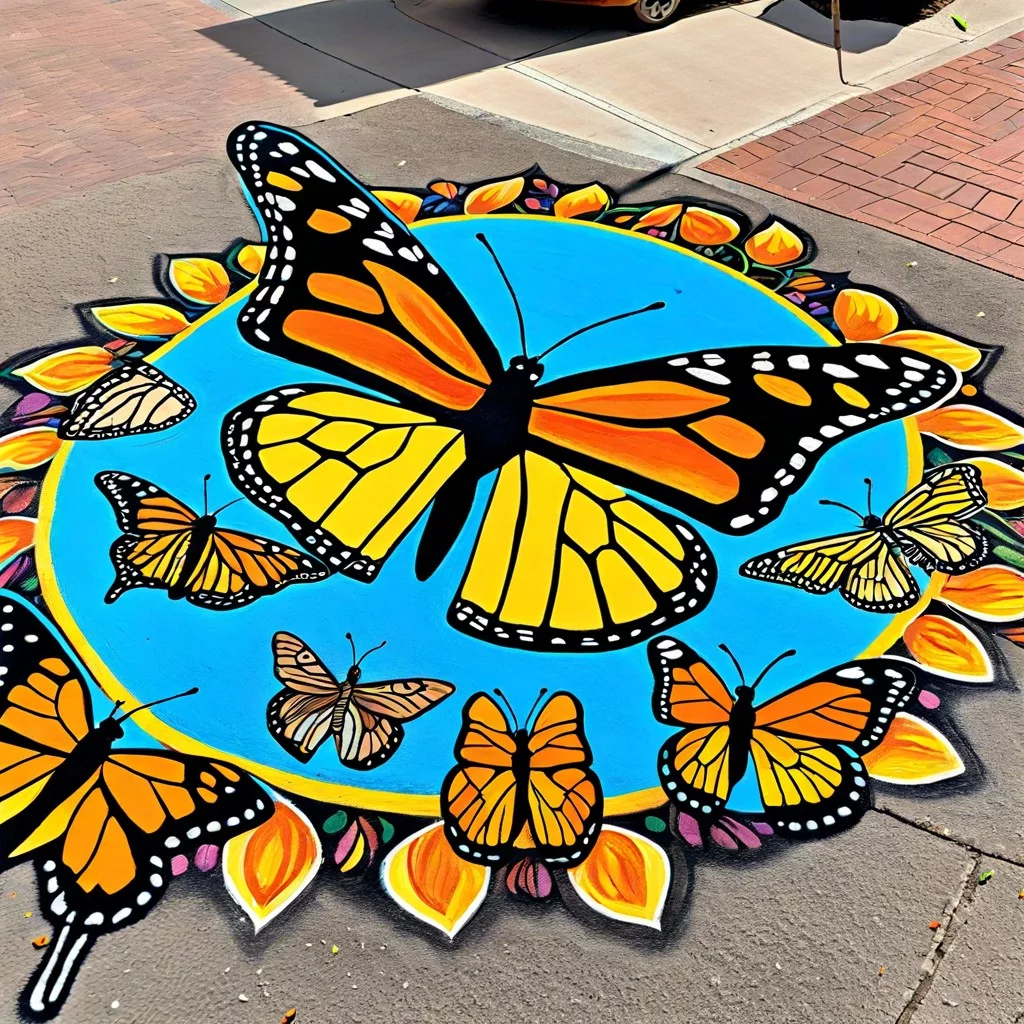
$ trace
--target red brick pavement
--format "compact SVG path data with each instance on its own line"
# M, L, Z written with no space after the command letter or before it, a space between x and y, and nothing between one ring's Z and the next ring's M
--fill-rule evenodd
M1023 32L895 86L849 100L804 121L712 158L702 168L856 220L881 227L1024 279L1024 36Z
M231 19L196 0L0 0L0 212L78 191L87 186L180 165L221 150L227 131L248 115L292 112L297 120L310 106L296 90L199 33Z

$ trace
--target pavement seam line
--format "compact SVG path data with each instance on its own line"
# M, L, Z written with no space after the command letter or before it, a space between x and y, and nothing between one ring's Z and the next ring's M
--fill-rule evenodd
M888 808L882 808L874 807L875 811L941 840L947 841L977 856L992 859L1016 867L1024 867L1024 859L1018 859L1002 854L983 849L955 835L940 831L933 827L905 816Z
M911 1024L914 1016L928 994L943 960L966 921L973 898L978 888L978 869L980 865L981 856L974 856L962 873L959 888L947 903L942 913L942 923L935 933L931 947L922 965L918 983L894 1024ZM963 913L958 918L958 912L962 909Z

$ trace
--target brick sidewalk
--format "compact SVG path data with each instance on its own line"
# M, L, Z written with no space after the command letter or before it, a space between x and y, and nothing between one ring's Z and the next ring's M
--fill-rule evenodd
M702 164L703 169L926 243L1005 273L1024 278L1024 36L1023 32L888 89L849 100L804 121L727 152Z
M311 121L309 102L296 90L202 35L200 31L231 20L197 0L2 0L0 19L0 212L70 193L98 183L171 168L223 150L225 134L250 114Z

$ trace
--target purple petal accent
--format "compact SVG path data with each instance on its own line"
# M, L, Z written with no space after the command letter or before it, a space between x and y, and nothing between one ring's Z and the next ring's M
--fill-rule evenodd
M538 862L535 867L536 873L536 889L537 897L541 899L546 899L551 893L553 886L553 881L551 873L547 867L542 863Z
M723 817L720 822L723 827L728 829L733 835L738 843L750 849L756 849L760 848L761 844L760 840L755 832L739 821L730 817Z
M189 864L188 857L180 854L173 856L170 863L172 875L177 877L183 874L188 870Z
M38 392L33 392L23 397L17 404L14 411L15 416L21 417L27 415L37 412L49 406L54 402L51 396Z
M197 870L205 873L213 869L217 864L219 852L219 847L211 844L204 844L199 847L194 855L193 862Z
M921 705L930 710L937 708L941 702L939 696L930 690L925 689L918 692L918 700Z
M684 812L679 812L677 816L676 829L681 838L689 845L693 847L703 847L703 841L699 824L696 818Z
M759 821L750 822L751 826L756 832L762 836L770 836L774 834L774 830L767 822Z
M710 827L709 833L711 840L717 845L723 848L736 851L739 847L737 842L724 829L717 825Z
M335 863L339 865L347 858L351 851L359 834L359 830L358 821L353 821L345 831L342 836L335 851L334 858Z
M33 564L31 556L23 553L12 560L0 570L0 588L6 588L18 582L31 571Z

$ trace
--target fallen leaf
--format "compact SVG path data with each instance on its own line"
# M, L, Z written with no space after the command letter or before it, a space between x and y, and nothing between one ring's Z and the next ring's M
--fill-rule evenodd
M941 926L941 921L937 920L931 920L928 925L929 929L934 931L938 930Z
M977 318L983 318L986 316L985 312L981 311L979 311L976 315Z
M291 1022L295 1020L297 1013L297 1009L293 1007L286 1010L281 1019L281 1024L291 1024Z
M337 955L340 951L340 947L333 943L330 949L332 955Z
M116 283L118 280L118 278L119 277L115 276L109 279L109 283Z
M883 976L885 973L886 969L884 965L879 967L879 976Z
M33 948L40 949L49 944L49 936L45 935L40 935L32 940Z
M987 883L994 875L994 870L987 870L980 873L978 879L979 884L983 885Z
M968 24L965 18L957 14L950 15L951 19L954 23L961 31L966 32L968 31Z
M906 264L907 267L915 267L918 265L918 261L911 261Z

